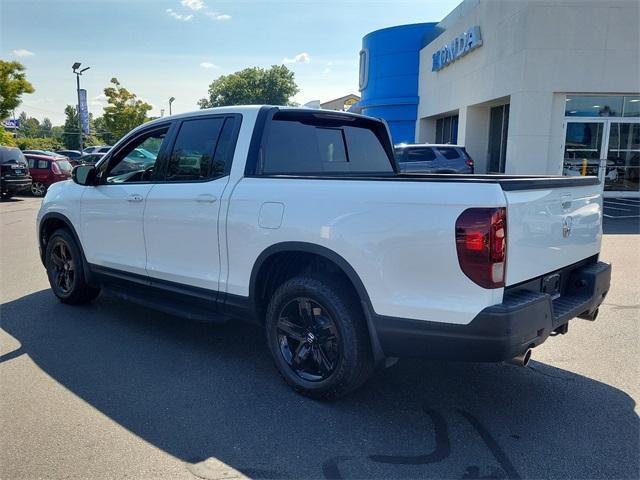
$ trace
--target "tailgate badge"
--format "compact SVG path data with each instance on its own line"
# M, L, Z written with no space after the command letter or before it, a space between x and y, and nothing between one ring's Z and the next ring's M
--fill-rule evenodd
M570 236L572 227L572 217L570 216L565 216L563 220L562 230L562 234L564 238L568 238Z

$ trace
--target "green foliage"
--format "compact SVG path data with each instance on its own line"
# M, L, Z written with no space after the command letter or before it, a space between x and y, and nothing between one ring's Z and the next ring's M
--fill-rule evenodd
M41 130L40 123L37 119L33 117L29 117L24 111L19 116L20 123L20 127L18 131L18 136L23 137L41 137Z
M14 138L12 134L4 129L4 127L0 126L0 145L5 146L16 146L16 143Z
M111 81L112 86L105 88L104 92L107 97L108 104L104 109L104 113L102 120L104 129L112 134L115 142L131 130L148 120L147 116L147 112L151 110L152 106L142 100L138 99L136 95L130 92L120 84L117 78L112 78Z
M40 125L40 136L45 137L52 137L53 135L53 127L52 123L50 119L45 117Z
M80 145L77 106L67 105L65 109L65 123L63 127L51 127L52 135L63 144L66 149L79 150ZM102 140L94 135L90 134L91 135L83 135L83 142L84 146L103 144ZM90 128L93 132L92 123L92 117L90 114ZM45 119L43 122L43 126L45 123Z
M62 142L66 149L77 150L80 148L80 143L77 107L68 104L65 108L65 115L66 117L64 127L62 134Z
M294 80L294 73L285 66L274 65L269 69L254 67L245 69L229 75L223 75L211 83L208 90L209 97L201 99L198 103L201 108L207 108L231 105L256 104L290 105L290 98L300 90Z
M105 122L104 117L97 117L93 122L92 132L97 136L102 139L104 144L109 145L113 145L117 140L113 134L107 129Z
M54 151L62 148L62 144L59 140L49 137L51 138L17 138L16 141L17 146L22 150L47 150Z
M26 93L33 93L35 88L26 80L25 69L23 65L15 61L9 61L0 60L0 119L6 118L10 115L11 111L19 106L21 102L21 96Z

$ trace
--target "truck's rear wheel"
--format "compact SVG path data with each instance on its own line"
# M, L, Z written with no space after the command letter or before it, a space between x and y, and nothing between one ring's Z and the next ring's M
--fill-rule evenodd
M361 309L347 286L339 280L301 276L287 281L276 290L268 306L266 324L268 344L277 367L286 382L297 391L310 397L330 399L342 396L354 390L367 380L373 370L373 361L367 332Z
M98 296L100 289L91 286L87 283L80 250L73 237L66 229L57 229L48 240L45 256L45 264L50 285L54 293L61 302L69 304L81 304L89 302Z

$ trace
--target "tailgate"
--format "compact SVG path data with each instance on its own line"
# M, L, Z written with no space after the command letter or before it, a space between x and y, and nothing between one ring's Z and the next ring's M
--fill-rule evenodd
M505 190L507 205L507 256L506 285L513 285L553 271L572 264L599 253L601 240L602 202L601 185L595 184L586 186L561 186L530 190Z

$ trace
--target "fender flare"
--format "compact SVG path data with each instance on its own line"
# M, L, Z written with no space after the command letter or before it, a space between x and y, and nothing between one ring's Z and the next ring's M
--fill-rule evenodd
M261 268L265 261L273 255L282 252L299 252L310 253L324 258L335 264L347 277L354 287L361 303L368 329L373 356L377 364L384 360L385 356L379 341L373 321L373 318L376 314L371 303L370 298L360 277L352 266L340 255L334 251L326 247L314 243L290 241L291 242L282 242L271 245L261 252L254 263L251 273L249 287L249 298L255 301L258 297L257 292L257 278Z

